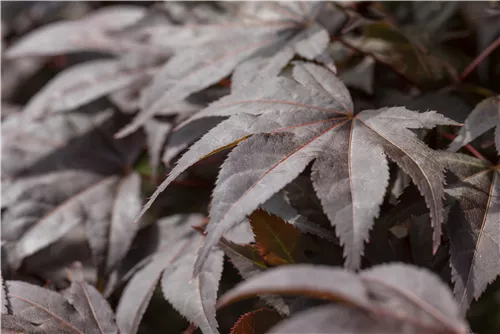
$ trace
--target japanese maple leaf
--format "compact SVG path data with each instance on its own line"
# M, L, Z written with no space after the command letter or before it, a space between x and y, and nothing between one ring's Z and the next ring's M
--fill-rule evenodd
M185 44L186 38L190 38L191 44L174 55L157 74L149 88L144 91L141 107L141 112L133 122L119 132L118 136L125 136L135 131L148 119L168 106L173 102L181 100L196 92L215 84L228 75L239 65L246 61L261 57L266 58L264 63L259 62L258 71L267 75L277 75L296 54L306 59L331 62L325 52L329 42L329 30L335 30L343 21L343 15L325 15L328 8L324 2L292 2L288 3L270 2L268 3L254 4L250 3L243 5L239 15L232 22L221 24L195 25L187 25L178 28L166 27L170 32L167 39L168 45Z
M2 182L2 240L9 248L8 257L13 266L18 266L28 257L58 241L79 224L85 225L88 241L98 268L104 274L112 270L126 254L140 225L132 222L142 206L141 179L139 173L129 172L134 161L143 150L144 142L141 133L126 140L116 140L112 136L117 127L124 124L123 115L109 110L96 110L94 106L79 113L56 114L37 122L28 122L21 113L12 115L2 123L3 140L2 153L2 176L11 182Z
M496 127L495 134L495 145L499 153L500 151L500 94L486 99L480 102L469 115L459 132L458 135L450 145L447 151L455 152L460 148L473 140L485 132L495 127Z
M461 309L465 312L474 298L479 298L486 288L500 273L499 259L500 251L500 161L495 165L466 155L449 153L444 154L441 158L445 167L451 171L458 179L447 187L446 192L454 198L457 202L450 212L448 219L447 228L450 241L451 267L455 293Z
M364 246L384 196L389 177L386 155L411 177L425 198L431 214L434 231L434 250L439 246L443 216L442 200L444 195L442 166L437 162L436 153L419 140L410 129L431 128L438 124L457 124L435 112L416 113L403 107L385 108L354 113L352 100L345 86L329 69L311 63L297 62L293 70L293 78L275 77L247 87L219 100L192 118L196 119L208 116L231 116L209 132L189 149L143 209L147 210L157 195L185 169L212 152L239 142L222 165L214 191L207 237L195 267L197 274L209 250L216 244L223 233L237 223L293 180L312 162L312 182L326 214L334 226L343 246L347 267L359 268Z
M124 290L117 308L117 322L123 332L132 334L137 332L142 318L157 286L161 284L163 295L179 313L198 326L205 333L218 333L215 312L216 298L223 267L223 251L214 249L211 253L204 269L204 274L192 281L191 274L196 257L196 253L203 240L203 235L193 229L192 226L201 224L204 218L201 214L187 214L167 217L158 222L160 229L165 231L167 241L161 240L165 244L149 257L147 264L137 272L127 285Z
M113 38L113 34L136 22L146 15L146 11L144 7L129 5L117 5L100 9L85 17L77 20L70 20L55 22L34 30L19 40L5 51L5 58L31 57L38 56L47 56L85 51L96 51L112 53L119 53L127 49L128 45L118 38Z
M271 329L269 333L426 333L449 333L462 334L469 333L469 328L460 313L457 304L447 286L433 273L424 269L402 264L379 265L363 271L358 274L339 268L317 265L288 265L268 270L241 283L220 297L218 304L219 308L236 301L259 295L301 295L313 298L320 298L325 302L320 305L292 315Z
M60 293L21 281L7 281L6 284L8 293L7 297L11 306L11 314L4 323L4 315L2 315L2 331L20 333L119 333L114 314L110 306L106 300L95 287L84 281L81 264L75 263L72 268L71 277L72 284L68 289Z

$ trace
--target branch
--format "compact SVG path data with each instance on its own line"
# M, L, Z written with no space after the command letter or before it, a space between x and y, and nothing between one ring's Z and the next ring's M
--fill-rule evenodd
M499 37L490 45L477 57L476 57L462 73L459 77L459 80L462 81L479 65L499 46L500 46L500 37Z

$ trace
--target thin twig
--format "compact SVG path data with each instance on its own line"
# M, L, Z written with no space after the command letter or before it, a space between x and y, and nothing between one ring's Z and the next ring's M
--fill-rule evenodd
M459 77L459 80L462 81L479 65L499 46L500 46L500 37L499 37L491 44L477 57L476 57L462 73Z
M464 147L472 154L477 158L481 160L488 161L484 156L471 145L469 144L464 145ZM450 140L454 140L457 136L449 133L443 132L439 134L445 138Z

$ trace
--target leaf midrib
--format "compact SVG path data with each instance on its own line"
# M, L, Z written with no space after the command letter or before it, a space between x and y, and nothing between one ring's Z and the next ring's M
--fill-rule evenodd
M70 323L65 320L58 315L52 312L41 305L35 302L25 298L18 295L10 294L10 297L18 299L39 309L43 311L59 321L60 322L71 329L75 332L80 334L84 334L83 332L76 328Z

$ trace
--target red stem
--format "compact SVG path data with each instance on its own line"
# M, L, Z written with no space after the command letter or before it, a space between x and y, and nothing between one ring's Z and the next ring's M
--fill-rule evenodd
M489 56L499 45L500 47L500 37L499 37L490 45L477 57L476 57L462 73L459 77L459 80L462 81L478 66L483 62L485 58Z
M481 160L488 161L483 155L472 146L469 144L464 145L464 147L472 154L477 158ZM439 134L445 138L450 140L454 140L457 136L455 135L443 132Z

